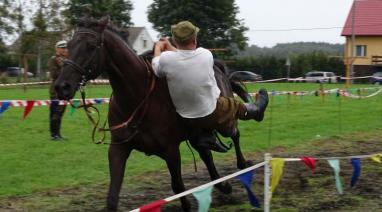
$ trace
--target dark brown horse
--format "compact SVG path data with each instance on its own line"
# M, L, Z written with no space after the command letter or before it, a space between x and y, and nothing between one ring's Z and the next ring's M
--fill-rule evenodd
M99 21L83 20L68 45L70 56L64 65L63 70L55 85L58 96L62 99L71 99L81 84L100 75L101 71L106 71L109 77L113 92L109 108L108 118L111 131L111 144L109 148L110 185L107 198L107 211L117 211L120 189L124 176L126 162L133 148L148 155L156 155L166 161L171 177L171 184L174 192L179 193L185 191L181 173L181 157L179 147L180 143L186 139L186 131L177 114L170 98L166 81L156 78L151 71L149 64L140 58L135 53L108 24L108 17ZM238 168L246 168L246 162L241 152L239 144L239 132L237 128L237 123L232 123L232 128L220 133L233 139L236 152ZM211 179L218 179L219 175L214 164L211 151L194 145L194 141L190 141L191 145L196 149L208 169ZM226 76L219 68L215 66L215 74L223 96L233 96L232 89ZM227 183L223 183L216 186L220 190L227 193L231 192L231 186ZM181 198L182 208L186 211L190 211L191 206L188 200L185 197ZM245 97L245 93L240 94Z

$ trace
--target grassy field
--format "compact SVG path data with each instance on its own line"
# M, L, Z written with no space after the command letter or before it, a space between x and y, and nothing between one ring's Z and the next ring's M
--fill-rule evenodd
M0 197L30 194L34 192L80 185L87 185L108 181L107 145L95 145L91 143L90 135L92 127L81 110L70 116L70 108L65 115L62 128L62 134L68 139L63 142L54 142L50 140L48 129L48 107L35 107L27 119L22 121L23 108L10 108L0 118ZM324 98L313 96L276 96L272 97L264 122L258 123L250 121L240 123L242 147L244 152L250 153L260 150L266 150L278 146L291 147L308 142L318 137L323 138L357 132L368 132L382 129L382 95L360 100L336 97L333 93ZM135 152L130 156L127 166L126 183L129 183L129 176L136 176L148 171L154 171L165 167L164 162L154 156L148 157L141 153ZM11 88L0 89L0 100L13 99L31 99L40 100L49 98L47 87L35 87L27 90ZM269 90L289 90L294 91L317 90L318 84L300 83L271 83L248 86L251 91L263 87ZM109 97L111 92L109 86L91 86L87 88L87 97ZM182 147L183 163L188 164L192 161L191 154L183 143ZM99 105L102 119L106 119L107 105ZM326 89L343 87L341 85L330 84L323 87ZM228 154L215 154L217 160L223 160ZM370 85L354 85L353 88L370 87ZM233 155L235 151L230 151L229 156Z

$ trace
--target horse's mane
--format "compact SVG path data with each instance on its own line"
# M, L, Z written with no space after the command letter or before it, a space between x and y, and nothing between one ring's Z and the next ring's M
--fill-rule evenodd
M129 36L129 32L125 29L122 29L118 27L112 23L109 23L106 28L108 30L119 36L121 39L131 47L131 45L128 40ZM79 27L83 27L88 28L100 26L100 25L99 21L93 18L85 17L84 17L80 19L77 26Z

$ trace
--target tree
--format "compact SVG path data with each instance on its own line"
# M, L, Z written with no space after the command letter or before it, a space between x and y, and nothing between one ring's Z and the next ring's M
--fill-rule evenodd
M133 8L133 6L130 0L96 0L98 1L90 0L69 0L67 5L68 9L65 15L70 19L70 23L73 25L77 24L80 18L84 16L88 12L90 12L91 16L95 18L101 18L102 16L109 15L114 24L120 27L127 27L132 25L131 18L130 14Z
M171 34L170 30L172 25L184 20L190 21L201 29L198 36L198 41L200 45L209 48L224 48L231 47L243 49L246 45L248 38L244 36L244 32L248 29L243 25L242 21L236 18L238 12L238 8L234 2L234 0L156 0L149 6L148 15L148 20L153 23L153 27L163 35L170 36Z
M68 20L65 16L64 14L67 8L66 7L65 2L64 4L62 0L44 0L40 1L40 6L42 2L43 7L39 7L43 9L43 11L44 15L47 26L47 30L50 31L58 32L59 31L63 31L67 30Z
M11 9L11 5L9 1L7 0L3 0L1 1L0 2L0 41L2 42L5 37L13 32L14 28L14 26L12 26L11 22L14 18L14 17L10 11Z

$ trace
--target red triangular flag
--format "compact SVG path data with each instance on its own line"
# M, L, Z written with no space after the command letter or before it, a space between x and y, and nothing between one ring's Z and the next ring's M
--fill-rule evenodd
M316 166L316 160L312 158L308 157L303 156L305 157L300 157L301 160L311 169L313 174L314 174Z
M139 210L141 212L160 212L160 209L162 205L166 203L166 201L162 199L144 206L140 207Z
M24 111L23 118L24 119L26 118L33 108L35 101L33 100L29 100L28 99L27 104Z

